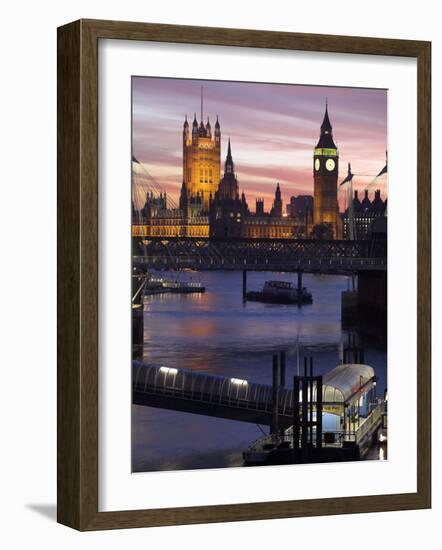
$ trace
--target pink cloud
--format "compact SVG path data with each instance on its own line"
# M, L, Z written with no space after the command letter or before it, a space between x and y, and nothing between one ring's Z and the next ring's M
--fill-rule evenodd
M256 196L273 197L276 182L280 182L284 203L293 195L313 192L312 160L313 150L317 142L327 96L334 138L340 153L340 180L346 176L347 163L351 161L355 188L363 190L384 165L387 146L387 94L386 90L303 86L133 77L133 152L145 166L161 187L177 200L182 178L182 126L186 112L191 123L194 111L199 111L200 86L204 85L204 114L210 116L212 127L218 113L222 135L222 163L226 150L227 137L231 136L233 156L241 190L245 191L249 203L253 208ZM386 196L386 181L382 181L379 186Z

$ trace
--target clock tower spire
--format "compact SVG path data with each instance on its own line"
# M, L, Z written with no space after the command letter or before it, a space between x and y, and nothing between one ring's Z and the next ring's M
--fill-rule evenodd
M339 155L337 147L333 139L332 127L328 112L328 103L326 102L325 112L320 129L320 135L319 140L314 150L313 161L314 191L314 207L313 222L315 226L322 226L329 227L333 234L333 238L338 239L342 237L341 220L339 215L338 198L338 185Z

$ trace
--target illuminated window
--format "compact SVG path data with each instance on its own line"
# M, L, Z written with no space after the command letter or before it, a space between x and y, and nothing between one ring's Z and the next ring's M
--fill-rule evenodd
M248 384L247 380L239 379L235 378L231 378L231 383L240 386L244 386L248 385Z
M174 375L178 373L178 370L174 368L171 368L162 366L159 370L165 374L172 374Z

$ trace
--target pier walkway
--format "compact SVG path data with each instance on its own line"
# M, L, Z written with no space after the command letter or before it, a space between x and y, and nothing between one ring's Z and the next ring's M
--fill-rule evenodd
M253 383L242 379L211 375L199 372L147 364L133 360L133 404L150 406L271 426L273 405L271 385ZM359 398L374 388L375 382L375 373L371 367L361 364L339 365L323 376L323 411L344 417L344 430L356 431L356 426L351 424L350 418L354 418ZM293 390L287 387L280 387L278 393L278 405L279 427L286 428L293 424L294 410ZM313 390L313 402L317 398Z

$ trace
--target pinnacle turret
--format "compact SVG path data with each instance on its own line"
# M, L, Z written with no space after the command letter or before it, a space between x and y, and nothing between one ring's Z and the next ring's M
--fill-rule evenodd
M225 164L225 173L234 173L234 165L231 150L231 145L230 138L229 136L228 145L228 149Z

